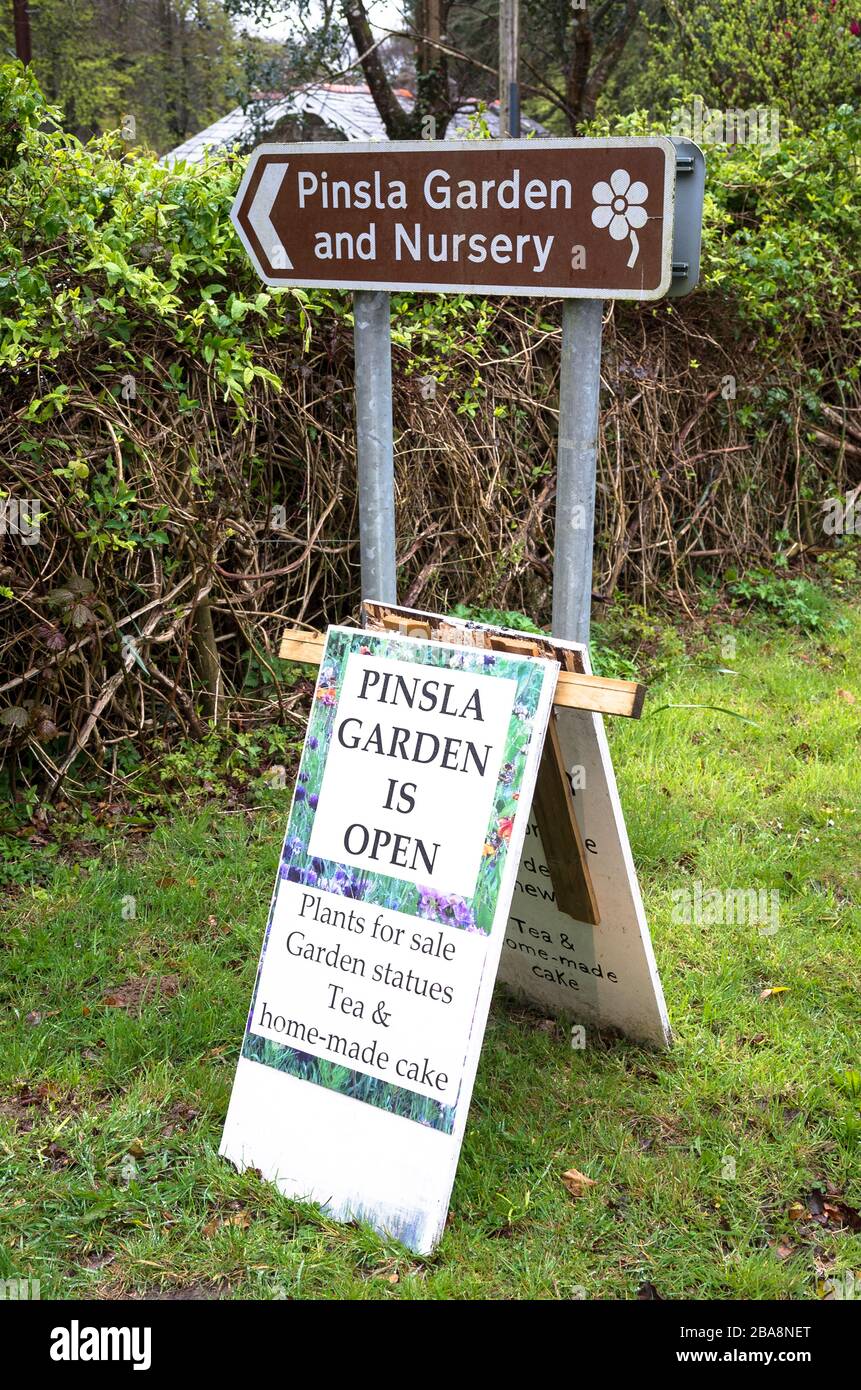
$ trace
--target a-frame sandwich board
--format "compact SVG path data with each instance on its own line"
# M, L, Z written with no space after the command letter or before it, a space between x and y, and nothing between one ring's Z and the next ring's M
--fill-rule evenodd
M588 1045L588 1028L610 1029L663 1050L671 1045L672 1035L603 722L603 712L639 716L645 693L630 682L601 682L591 695L584 689L580 708L559 702L566 671L582 677L591 674L588 650L579 643L366 601L362 608L367 625L418 631L450 641L491 646L501 640L559 660L562 673L547 741L555 740L568 779L579 835L569 843L572 861L583 853L589 900L573 901L558 871L560 818L540 817L541 774L520 860L498 979L509 991L546 1013L566 1015L586 1028L572 1035L577 1046ZM626 704L622 698L626 685L632 693ZM616 687L621 692L617 703L610 697Z

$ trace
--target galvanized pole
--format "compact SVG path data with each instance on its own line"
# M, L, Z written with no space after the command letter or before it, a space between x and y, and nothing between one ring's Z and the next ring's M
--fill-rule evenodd
M552 633L561 638L588 644L591 612L592 568L598 434L602 321L603 303L599 300L566 299L563 304L559 423L557 466L556 526L553 584Z
M354 291L354 314L355 396L362 597L397 604L390 313L390 297L386 291Z
M502 138L520 138L520 110L518 76L519 54L519 0L500 0L499 31L499 89L500 111L500 134Z

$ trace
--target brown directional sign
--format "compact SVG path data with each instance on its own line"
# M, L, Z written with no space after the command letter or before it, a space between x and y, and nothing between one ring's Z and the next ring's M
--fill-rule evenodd
M676 152L669 138L640 139L291 144L259 146L252 156L232 211L233 222L260 276L269 285L656 300L670 287Z

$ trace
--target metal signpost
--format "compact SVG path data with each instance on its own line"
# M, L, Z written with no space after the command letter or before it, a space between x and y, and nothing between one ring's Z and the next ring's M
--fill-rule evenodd
M570 300L564 304L561 348L555 544L552 619L552 631L557 637L587 643L589 638L592 580L592 565L599 416L600 371L603 304L600 299L582 301Z
M396 603L396 574L389 294L392 290L563 298L564 304L561 366L553 630L555 636L586 643L589 634L603 303L607 299L652 300L693 289L698 272L704 162L693 142L651 137L568 140L428 141L366 144L324 143L260 146L252 155L232 212L233 223L262 280L274 287L324 287L354 290L357 445L363 597Z
M390 314L389 294L382 290L354 292L355 391L362 595L380 594L386 602L395 602L397 589L396 574Z

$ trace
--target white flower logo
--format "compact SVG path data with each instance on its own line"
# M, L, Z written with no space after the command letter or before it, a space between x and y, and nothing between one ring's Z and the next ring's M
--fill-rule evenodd
M639 243L635 229L641 229L647 222L647 213L642 205L648 196L648 187L641 181L631 182L630 174L625 169L617 169L612 174L609 183L602 181L595 184L592 190L593 201L597 204L592 213L592 224L599 229L608 227L613 240L622 241L630 234L631 254L627 264L628 268L633 268L639 253Z

